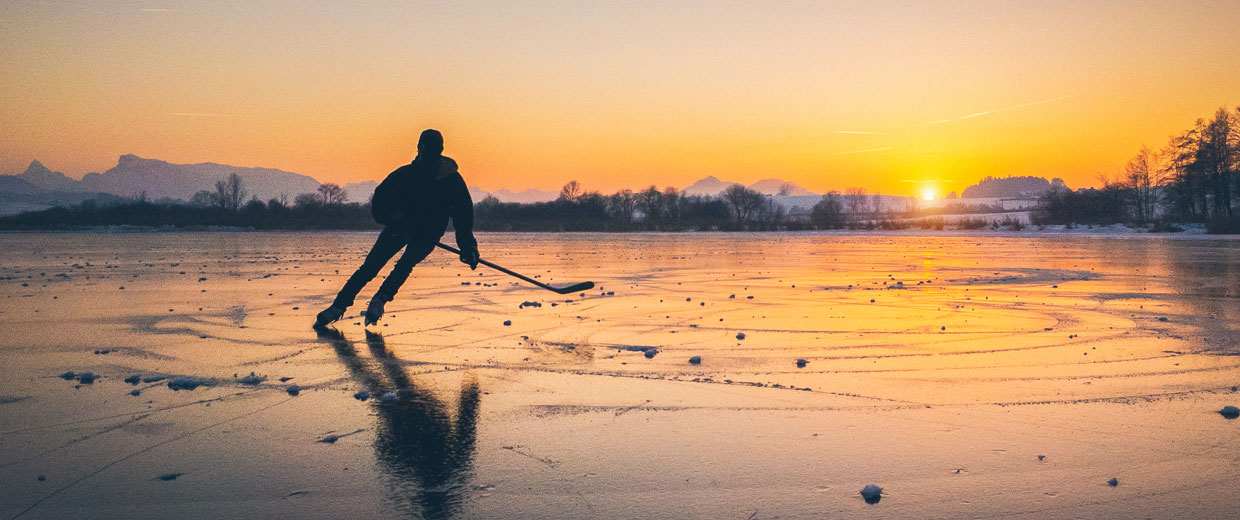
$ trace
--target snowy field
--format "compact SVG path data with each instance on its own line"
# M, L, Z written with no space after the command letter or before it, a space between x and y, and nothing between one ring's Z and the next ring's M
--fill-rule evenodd
M1240 423L1217 412L1240 399L1240 241L1196 236L981 233L971 234L481 234L483 257L554 284L592 279L599 287L584 294L557 296L483 268L473 273L442 250L418 267L379 325L366 330L356 317L378 282L334 329L318 334L309 325L369 249L375 233L93 233L0 235L0 518L820 518L1219 518L1233 516L1240 483ZM859 494L867 484L883 488L875 504Z

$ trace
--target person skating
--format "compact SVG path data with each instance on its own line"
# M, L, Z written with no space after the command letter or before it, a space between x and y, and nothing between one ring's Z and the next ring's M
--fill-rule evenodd
M316 316L315 327L322 327L340 319L362 289L403 246L405 251L370 301L364 314L366 325L376 323L384 314L384 305L393 298L416 264L427 257L446 230L448 219L452 219L461 261L476 270L479 258L477 243L473 235L473 203L466 184L454 160L443 155L443 135L436 130L428 129L421 133L417 146L418 156L409 164L396 169L376 188L371 203L372 214L377 222L385 226L363 263L350 277L331 305Z

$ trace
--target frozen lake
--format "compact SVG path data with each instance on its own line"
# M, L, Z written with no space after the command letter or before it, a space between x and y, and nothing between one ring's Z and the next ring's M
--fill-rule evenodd
M309 327L368 250L376 233L115 233L0 234L0 518L97 518L682 517L709 518L938 517L1175 518L1232 516L1240 483L1240 424L1215 412L1240 399L1240 241L1197 237L781 234L479 234L482 257L553 284L592 280L599 286L583 295L558 296L481 267L475 273L441 250L417 267L380 324L365 329L357 317L379 281L366 288L346 318L322 334ZM858 493L868 483L885 489L880 502L868 505Z

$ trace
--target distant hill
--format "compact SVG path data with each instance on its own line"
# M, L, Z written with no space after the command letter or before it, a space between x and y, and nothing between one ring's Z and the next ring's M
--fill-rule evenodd
M86 191L82 187L80 182L67 176L60 172L53 172L35 159L22 174L15 176L44 190L66 192L77 192Z
M37 161L33 161L25 172L15 175L0 175L0 215L10 215L28 211L37 211L53 207L77 204L87 200L97 200L102 202L115 201L120 198L110 195L81 191L78 181L69 178L58 172L52 172Z
M20 195L29 195L44 192L45 190L15 175L4 175L0 177L0 193Z
M163 198L189 200L200 190L213 190L216 182L235 172L242 178L249 196L255 196L262 200L266 200L284 195L291 199L297 195L316 191L321 184L311 177L278 169L241 167L212 163L181 165L153 159L146 159L133 155L122 155L116 166L102 173L87 173L80 182L85 191L94 191L127 197L145 193L147 198L157 200Z
M738 183L721 181L721 180L711 175L692 184L681 191L684 194L690 196L717 196L733 184L740 184Z
M767 195L792 196L805 196L818 195L797 185L793 182L775 178L761 180L748 186L751 189Z
M506 189L501 189L489 193L501 202L531 203L552 201L558 198L560 192L534 189L529 189L518 192L513 192ZM482 198L475 198L475 202L480 202ZM471 197L473 195L471 190Z
M347 194L347 202L368 203L379 183L378 181L365 181L346 184L342 188Z
M1056 178L1049 182L1046 178L1030 176L994 177L984 177L978 184L965 188L961 198L1036 198L1055 188L1068 189L1062 179Z
M746 187L766 195L793 196L810 196L816 194L797 185L793 182L775 178L771 178L758 181ZM695 182L681 191L684 195L693 196L707 196L716 197L733 185L742 183L724 181L719 179L712 175Z

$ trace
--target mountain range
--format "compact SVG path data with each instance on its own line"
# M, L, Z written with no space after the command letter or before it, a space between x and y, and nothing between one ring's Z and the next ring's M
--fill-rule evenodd
M119 157L116 166L101 173L87 173L79 180L49 169L37 160L31 162L24 172L13 175L0 175L0 215L79 203L89 199L118 200L122 198L143 196L150 200L168 199L189 201L200 191L213 191L217 182L236 172L242 179L248 196L264 200L283 197L290 201L299 194L316 192L321 183L310 176L272 168L241 167L215 163L179 164L127 154ZM516 192L504 189L489 192L471 186L470 193L475 202L491 195L503 202L533 203L555 200L559 192L533 189ZM368 202L379 181L365 181L346 184L343 188L351 202Z
M760 180L746 187L766 195L779 196L813 196L818 194L809 191L797 185L793 182L774 178ZM697 181L684 189L682 193L692 196L718 196L732 185L743 184L734 182L723 181L710 174L705 178Z
M86 173L80 181L51 170L38 161L32 161L25 171L16 175L0 175L0 193L12 195L44 196L50 193L108 194L120 197L144 196L151 200L171 199L187 201L200 191L213 191L216 182L235 172L242 178L248 195L265 201L282 196L291 200L298 194L315 192L321 183L310 176L272 168L242 167L215 163L179 164L127 154L119 157L115 166L101 173ZM502 202L534 203L555 200L559 191L532 189L517 191L502 189L489 192L471 186L471 194L476 202L492 195ZM764 179L747 187L768 195L808 196L816 195L790 182L779 179ZM717 196L734 183L722 181L713 176L708 176L683 190L684 194ZM378 184L376 180L343 185L348 201L367 202Z
M22 173L15 175L0 175L0 215L77 203L91 199L115 200L126 197L144 196L151 200L170 199L187 201L200 191L213 191L216 182L235 172L242 178L248 195L264 200L283 197L290 201L299 194L316 192L321 183L310 176L272 168L242 167L214 163L178 164L129 154L120 156L115 166L102 173L86 173L80 181L51 170L36 160ZM1010 177L1006 178L988 178L964 191L964 197L1019 197L1039 194L1053 187L1064 187L1061 180L1048 181L1037 177ZM820 197L792 182L769 177L751 184L748 188L773 197L776 202L788 208L810 208ZM556 200L558 191L531 189L516 192L503 188L490 192L471 186L471 197L477 202L491 195L502 202L534 203ZM710 175L686 187L681 193L692 196L718 196L731 186L741 184L723 180ZM344 185L348 202L368 202L379 182L365 181Z

